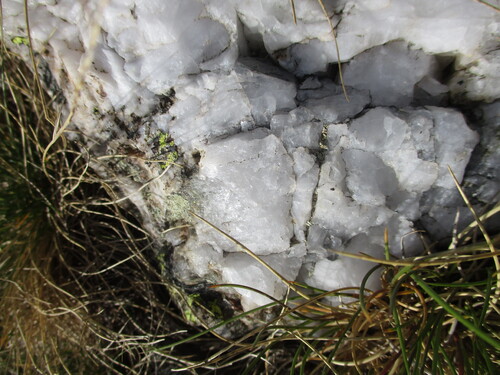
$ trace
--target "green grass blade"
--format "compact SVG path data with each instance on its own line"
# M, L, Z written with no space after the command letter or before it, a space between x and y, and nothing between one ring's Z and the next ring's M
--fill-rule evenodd
M301 342L299 346L297 349L294 354L290 368L290 375L294 375L295 373L295 369L299 360L300 354L304 349L304 346Z
M483 371L487 369L486 373L493 374L497 370L493 370L498 366L498 363L496 367L495 365L487 354L487 351L482 342L478 341L474 347L478 346L477 347L477 351L481 354L481 356L484 360L484 362L486 369L484 368L481 370Z
M479 326L483 326L489 306L490 306L490 298L492 294L493 288L493 276L491 271L488 272L488 273L486 289L485 290L485 294L483 306L478 322Z
M312 351L308 346L306 350L305 348L304 354L302 358L301 367L300 365L299 374L302 375L306 375L305 368L307 364L308 363L307 358L311 355Z
M442 342L441 342L439 346L439 351L442 356L445 360L448 365L448 369L450 370L453 375L457 375L455 365L449 356L446 351L443 347Z
M483 331L478 327L465 318L445 301L429 286L419 277L414 273L410 275L416 283L444 309L462 324L470 330L476 335L497 350L500 350L500 343L496 340Z
M401 324L398 309L397 311L396 295L398 291L400 286L408 275L404 275L404 277L398 280L391 293L390 300L390 308L394 322L395 328L398 338L402 357L405 368L406 374L410 374L410 367L407 354L406 347L407 342L404 336L401 328Z
M351 329L354 322L358 316L361 312L361 311L360 307L352 316L340 335L335 346L327 358L330 363L334 358L334 357L344 340L348 331ZM325 367L322 373L322 375L326 374L327 368Z
M369 278L375 271L381 267L383 266L381 265L377 265L373 267L372 267L363 278L363 279L360 286L359 295L359 299L360 307L367 317L369 316L367 309L366 311L365 302L365 295L364 297L365 286Z

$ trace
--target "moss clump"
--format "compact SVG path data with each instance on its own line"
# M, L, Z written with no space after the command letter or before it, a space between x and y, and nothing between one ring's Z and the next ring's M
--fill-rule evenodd
M171 137L169 133L160 133L158 140L158 147L161 154L165 155L165 159L166 159L165 163L161 163L161 168L164 169L178 160L179 156L174 140Z

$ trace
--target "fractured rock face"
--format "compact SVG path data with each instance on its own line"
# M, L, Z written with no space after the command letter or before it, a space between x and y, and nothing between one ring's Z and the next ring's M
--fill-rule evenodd
M499 13L484 5L479 6L470 0L454 0L452 7L448 1L422 0L393 1L387 0L361 0L355 1L338 0L324 2L333 24L337 25L336 32L341 61L346 62L373 48L393 41L402 40L430 54L455 56L456 71L451 89L453 95L474 100L493 101L500 96L499 71L498 46L494 39L499 30L500 18ZM328 70L332 63L337 62L338 58L330 27L318 2L295 1L297 25L293 23L291 10L286 2L270 0L233 0L246 36L254 44L261 44L282 66L301 77ZM378 64L388 57L370 55L371 59L381 68L380 78L387 74L382 71L388 69ZM376 72L368 66L371 76L378 80ZM411 74L413 67L404 72L401 78ZM421 61L414 66L416 72L422 68ZM364 80L365 73L353 79ZM399 66L398 61L392 60L390 65ZM388 82L398 85L393 79ZM406 66L400 66L400 73ZM408 86L404 90L413 90Z
M437 200L430 205L420 205L423 194L435 188L440 189L446 197L456 196L451 175L444 173L446 162L458 177L462 177L470 155L478 139L477 134L468 128L461 114L453 110L430 107L426 109L408 109L395 113L387 109L379 108L373 109L349 124L332 125L328 127L329 152L322 166L317 192L316 206L311 221L316 228L310 234L308 241L313 243L316 251L324 251L320 257L328 259L327 248L345 249L351 251L362 251L377 257L382 257L383 230L386 226L389 230L391 251L398 255L415 255L422 249L422 243L413 232L413 222L431 210L439 211L443 209L444 202ZM331 285L320 282L317 272L323 272L328 263L323 262L318 269L312 265L305 280L316 285ZM344 271L348 280L356 279L360 282L364 274L361 269L354 277L347 266L337 271L340 278ZM449 139L434 142L448 125L454 129L447 132ZM449 217L445 226L451 227L453 223ZM417 117L426 119L418 122ZM350 260L348 264L357 264ZM338 268L336 264L330 267ZM363 267L362 261L358 266Z
M426 54L419 50L409 50L406 42L398 41L371 49L356 56L348 63L344 72L344 78L353 88L370 90L373 105L404 107L413 101L414 87L423 77L432 77L436 72L438 63L435 57ZM395 75L398 79L394 80Z
M198 175L192 182L194 195L199 197L201 215L219 228L232 235L259 255L278 253L288 250L293 233L292 220L290 213L295 183L293 172L293 162L278 138L263 129L259 129L241 134L213 144L204 149ZM234 245L209 228L205 231L197 231L200 241L211 245L220 252L225 251L239 251Z
M423 194L437 188L446 197L456 196L452 180L446 169L447 164L461 180L471 152L478 140L477 134L468 128L462 115L455 110L430 107L425 109L406 109L402 111L394 111L384 108L374 108L348 124L328 124L328 149L322 164L302 146L296 147L288 141L286 130L296 128L295 122L280 117L282 131L277 133L281 139L262 129L240 134L211 144L203 149L198 175L192 179L191 195L198 196L200 211L205 218L259 255L282 254L292 248L294 241L305 247L305 251L294 259L305 267L302 276L307 283L317 287L359 285L367 267L363 262L354 260L333 260L330 249L369 253L377 257L383 256L383 230L389 228L391 251L398 256L418 254L424 245L414 233L413 222L431 211L442 212L446 203L439 199L431 204L421 205ZM217 260L207 262L222 275L223 280L247 285L261 290L263 277L267 277L266 286L278 282L274 276L252 260L258 279L243 275L238 268L248 255L240 255L232 261L232 254L239 248L204 223L199 223L195 225L197 239L188 241L185 247L190 249L190 259L197 259L191 248L197 243L203 244L204 257L208 245ZM246 291L245 308L256 307ZM333 276L330 282L321 281L325 272ZM300 117L304 121L311 121L307 113ZM203 267L195 272L208 273ZM369 286L377 287L374 280ZM183 280L189 284L189 276ZM308 133L304 128L305 140ZM288 256L282 260L288 263Z
M33 49L42 53L70 106L75 104L71 130L77 130L94 158L92 164L104 177L114 176L118 188L139 210L143 224L157 241L157 252L173 249L171 270L176 281L191 286L219 283L244 284L279 299L287 293L283 282L217 230L189 215L191 210L248 248L288 280L297 280L325 290L358 285L370 265L357 260L337 257L331 249L382 256L384 228L388 228L391 251L398 256L416 255L423 246L414 229L425 229L438 238L448 233L462 205L447 169L449 165L460 181L466 174L466 165L479 138L457 109L436 107L456 98L492 101L498 98L498 60L491 50L499 16L475 1L457 0L453 7L432 0L390 1L324 1L335 25L340 22L337 32L349 102L331 71L337 59L329 25L316 1L295 1L298 22L294 25L288 1L265 0L251 1L193 0L181 1L112 0L102 9L99 1L29 1ZM469 168L468 184L478 186L477 199L487 201L498 193L497 102L480 108L484 112L480 148L486 152L473 154L477 168ZM24 12L20 1L4 1L4 33L10 40L23 33ZM244 311L269 302L267 296L242 288L226 288L224 292L239 299ZM7 43L28 58L26 46ZM367 287L375 289L378 281L372 277Z

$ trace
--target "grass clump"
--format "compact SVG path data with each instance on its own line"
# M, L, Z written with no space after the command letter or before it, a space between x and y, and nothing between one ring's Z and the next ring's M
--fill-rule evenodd
M77 154L67 149L63 139L55 143L45 161L42 161L45 148L52 139L52 131L57 120L56 112L48 108L49 98L38 90L34 76L18 57L8 51L0 44L1 85L0 154L0 281L0 302L2 306L0 317L0 367L2 373L65 373L85 373L100 367L91 361L80 361L79 356L86 351L86 346L92 347L96 341L80 317L71 312L82 307L59 286L65 282L57 275L58 265L58 247L67 230L66 216L70 214L62 207L63 195L71 184L66 178L69 171L75 166L70 164L78 159Z
M153 259L151 240L130 212L116 204L115 181L94 174L89 164L102 162L91 158L84 146L76 141L71 142L60 132L62 116L53 99L44 92L38 78L16 55L0 44L1 83L0 164L0 321L0 374L25 374L154 373L158 368L167 369L182 362L154 355L150 346L162 342L185 326L171 305L167 290Z

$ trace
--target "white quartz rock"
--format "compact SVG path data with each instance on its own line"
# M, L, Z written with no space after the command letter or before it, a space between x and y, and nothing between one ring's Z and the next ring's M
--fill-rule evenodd
M461 114L455 110L431 107L424 109L406 109L401 112L394 112L384 108L375 108L348 124L329 125L328 130L328 154L322 166L317 191L317 197L311 222L312 226L308 236L308 246L315 255L318 247L324 249L326 237L334 238L328 241L338 249L354 252L373 252L381 256L380 249L384 242L383 236L384 228L388 227L390 248L395 255L415 255L422 247L421 240L413 233L412 222L426 215L428 223L439 217L450 225L447 207L456 207L458 203L448 173L444 173L448 163L457 173L457 178L461 181L464 169L477 140L477 134L468 128ZM361 276L370 268L362 261L341 258L337 260L319 257L315 266L308 265L305 280L315 286L326 289L360 285ZM328 274L339 275L329 280L323 278ZM345 271L345 267L350 267L350 272Z
M192 237L185 243L177 248L173 256L173 267L176 277L187 285L196 284L202 282L209 282L216 283L221 281L215 275L214 270L220 270L224 261L223 252L215 249L209 244L197 241Z
M252 121L251 106L238 78L237 74L234 72L229 75L212 73L206 73L183 79L176 92L176 101L168 113L157 116L156 121L164 124L175 140L176 144L186 150L191 150L215 139L237 133L241 129L242 123Z
M233 253L226 256L222 265L222 279L224 283L242 285L251 287L272 297L279 300L283 298L287 290L287 285L280 279L261 264L247 254L237 253ZM305 254L305 247L303 244L294 246L286 253L263 256L260 258L287 280L291 281L295 280L302 264L302 259ZM263 294L241 288L231 288L240 295L242 307L246 311L272 302L272 300Z
M410 220L416 220L437 206L453 205L443 199L453 192L444 171L447 163L457 171L457 177L461 180L470 155L477 141L477 134L468 128L461 114L455 110L432 107L425 109L407 109L403 112L395 112L382 108L372 109L349 125L345 124L329 125L328 130L328 154L322 166L317 191L317 199L311 221L314 227L320 227L344 243L355 236L365 233L378 233L378 237L371 234L370 238L377 238L373 245L380 245L383 241L381 234L386 225L389 229L391 247L395 253L401 253L402 249L399 239L408 237L408 253L415 253L419 247L417 238L405 236L413 230ZM440 192L442 198L427 198L424 205L420 205L421 198L430 191ZM308 241L317 242L312 236ZM444 140L444 134L450 139Z
M179 80L179 85L175 95L175 102L168 113L156 116L156 121L162 123L164 128L170 132L175 140L176 144L186 151L202 147L202 145L243 130L251 129L257 126L267 125L275 112L290 110L296 107L294 99L296 91L294 83L253 71L239 63L231 74L219 73L205 73L192 77L186 77Z
M208 11L199 1L189 0L180 2L173 0L164 1L160 0L144 1L139 0L126 4L114 0L105 10L103 28L107 33L107 40L109 45L126 60L125 71L136 81L140 83L156 94L162 94L170 89L181 75L198 73L202 70L209 70L205 66L212 60L217 59L216 69L231 68L237 56L236 33L236 16L233 11L233 19L230 23L226 14L222 21Z
M319 4L313 3L303 4L306 2L294 2L297 8L299 19L301 21L307 18L307 22L299 22L295 25L293 19L290 3L270 0L260 0L256 1L248 0L230 0L236 8L245 29L245 35L254 43L262 42L267 50L272 52L289 46L289 45L303 41L307 36L320 35L328 39L330 31L327 20L326 20ZM270 31L273 27L274 31Z
M397 185L401 189L410 193L417 192L422 192L428 190L438 179L439 168L437 163L423 160L418 157L418 153L416 147L408 145L408 148L402 148L391 151L387 150L379 154L380 158L385 162L387 166L391 167L398 177L398 181Z
M358 114L370 103L371 99L368 90L357 90L348 86L347 91L349 102L346 98L341 87L328 79L314 80L310 78L303 82L298 91L297 98L303 105L314 113L315 117L326 123L330 123L341 122Z
M448 170L448 165L459 180L461 182L472 151L479 140L479 135L468 127L462 114L453 109L449 109L434 107L427 107L434 119L435 130L434 133L434 139L436 155L436 161L439 166L439 175L435 185L443 188L454 189L455 185Z
M398 256L414 254L421 246L411 223L417 220L435 229L437 235L447 234L461 203L447 169L448 164L460 180L478 138L457 110L434 107L393 109L375 107L440 104L449 99L494 101L499 95L498 54L495 50L499 15L478 1L464 0L337 0L324 2L336 28L349 99L347 103L336 79L308 75L320 71L335 74L337 57L329 25L318 1L296 1L297 25L293 21L289 0L58 0L28 1L33 47L40 61L43 55L69 104L75 111L71 123L97 156L111 156L129 148L143 156L95 166L103 176L118 175L121 191L137 206L144 227L160 241L175 246L173 261L177 278L186 284L227 282L255 287L276 298L283 298L287 287L260 264L241 252L240 248L204 222L186 219L191 209L248 247L291 281L299 277L315 286L326 289L358 285L371 264L341 257L337 259L331 248L383 257L383 232L388 227L391 251ZM470 181L483 187L479 198L490 201L498 191L498 159L496 129L498 106L487 107L488 127L481 145L492 157ZM14 44L14 36L25 36L23 1L6 0L2 2L3 25L6 44L28 59L28 47ZM161 135L168 138L180 158L163 174L158 162ZM262 295L234 287L246 310L270 301ZM188 239L179 229L165 233L165 224L182 220L191 223ZM438 74L444 65L450 63L444 75ZM450 73L451 82L439 82ZM270 59L289 70L273 66ZM253 54L270 55L259 60ZM467 212L459 208L463 219Z
M425 135L430 135L430 128L415 130L421 142L413 141L413 132L407 123L387 109L381 108L376 108L369 111L363 116L353 121L349 128L345 125L333 125L328 128L328 141L330 149L339 147L370 151L377 158L381 159L386 166L392 168L398 177L395 187L409 192L428 190L436 180L438 175L438 165L433 161L422 160L418 157L422 148L428 147L429 141ZM360 191L364 188L370 190L371 186L366 179L361 187L354 188ZM385 201L380 194L378 199ZM426 125L432 127L432 122Z
M345 163L347 172L346 183L348 189L353 199L362 204L380 206L385 205L385 197L393 194L398 187L398 180L393 169L388 166L379 158L371 152L353 149L343 151L342 156Z
M291 150L297 147L305 147L309 149L318 149L320 145L320 140L322 129L322 124L316 121L313 121L313 114L304 107L300 107L285 114L275 114L272 118L270 124L270 128L273 133L281 139L288 150Z
M420 206L419 202L420 194L403 190L399 190L394 192L391 196L386 198L386 203L388 208L400 214L404 217L411 221L417 220L420 216Z
M325 2L329 14L334 25L338 24L336 31L341 61L346 62L362 52L395 40L403 40L428 54L444 54L456 56L458 74L452 89L460 95L477 100L494 100L499 94L498 60L491 51L500 25L498 12L480 2L468 0L433 0L381 1L367 0L349 1ZM266 0L232 0L243 24L246 37L252 39L255 44L263 44L266 50L283 66L300 76L326 71L338 58L329 25L317 1L295 1L297 21L294 25L289 2Z
M305 280L309 285L313 285L317 288L327 291L331 291L350 286L360 285L360 275L356 274L359 271L366 273L369 269L368 265L361 267L356 265L357 261L351 258L343 257L344 258L333 260L323 259L319 261L313 266L313 270L310 276ZM338 304L341 300L338 298L331 298L333 303Z
M497 17L494 11L486 6L466 0L455 0L452 7L448 1L437 2L432 0L410 0L402 2L361 0L355 2L342 0L330 3L326 1L327 11L331 14L334 9L342 18L342 22L336 31L342 60L347 60L355 55L376 45L380 45L392 40L405 39L432 53L441 53L449 51L459 51L466 55L476 51L488 41L481 38L491 35ZM319 61L330 62L336 60L331 31L319 4L315 1L311 2L295 1L298 23L294 24L289 3L278 2L271 0L233 0L236 6L243 24L254 34L260 34L266 48L270 51L276 51L296 43L301 46L306 46L316 40L320 42L316 48L310 50L309 62ZM298 61L306 56L299 54L294 58ZM338 16L333 18L334 23L338 20ZM318 53L323 49L323 57Z
M361 204L349 195L346 185L346 179L347 175L346 164L342 156L341 149L330 152L321 167L320 178L317 190L317 201L313 215L312 222L320 225L325 228L329 228L335 236L345 240L365 231L371 226L382 225L395 213L383 206L378 206L374 204ZM370 198L360 195L361 200Z
M222 269L222 278L225 283L242 285L254 288L261 292L274 297L281 294L280 281L268 270L254 259L247 254L235 253L229 255L224 259L224 263ZM272 300L266 297L266 295L242 288L233 288L233 290L239 295L242 306L245 311L270 303Z
M232 7L224 6L219 0L209 0L202 2L197 0L175 1L114 0L106 1L61 0L56 2L29 1L30 26L33 45L36 50L47 50L46 57L61 86L72 88L66 94L69 101L73 100L71 93L90 98L86 106L90 114L95 107L104 112L109 110L122 111L127 115L143 116L152 109L154 95L165 95L183 75L199 73L205 71L230 72L238 56L238 32L236 12ZM7 0L5 7L3 24L9 39L19 35L25 21L22 2ZM85 87L82 93L74 89L81 81ZM82 110L83 100L79 100L79 110Z
M343 293L357 293L365 274L374 266L373 263L347 257L341 256L336 259L332 260L325 258L315 263L310 274L304 279L307 283L325 291L332 291L344 288L352 288L352 290L344 290ZM383 247L371 247L367 246L367 236L363 234L353 239L352 243L353 253L357 253L361 247L364 252L376 257L381 257L383 254ZM365 286L368 290L376 290L379 286L379 272L375 272L371 276ZM351 301L351 298L341 297L329 297L328 301L334 305Z
M214 143L204 148L202 152L199 173L193 184L194 196L198 196L198 204L204 217L219 228L226 232L258 254L262 255L283 252L289 248L293 230L290 213L295 183L292 160L284 148L280 140L262 128ZM203 223L196 226L199 240L210 244L216 249L227 251L238 251L235 245Z
M413 232L412 223L400 215L395 213L391 214L383 209L379 210L379 215L385 211L387 216L383 218L383 223L374 221L370 223L366 221L362 223L358 215L367 213L368 206L352 205L358 210L352 210L353 214L349 220L356 221L366 227L361 231L347 240L344 245L338 241L329 248L354 254L363 253L376 258L384 258L383 246L384 242L383 229L387 228L390 236L389 243L391 253L399 257L404 256L413 256L420 253L423 248L422 242ZM308 284L324 290L334 290L342 288L351 288L355 291L367 273L374 265L373 263L340 255L338 256L326 249L325 256L314 259L312 265L305 264L307 271L302 280ZM327 225L327 231L334 234L334 239L338 235L343 235L337 229L340 223L328 222L328 220L318 220L320 215L314 218L314 222L322 226ZM379 272L374 272L364 286L372 291L380 287ZM336 304L350 300L341 298L329 298L330 303ZM329 215L333 216L342 207L335 203ZM308 256L319 253L315 250L309 251ZM310 231L309 241L314 239L310 237L315 233ZM325 198L319 195L318 200ZM377 212L372 207L372 213Z
M414 103L420 106L424 105L445 106L448 104L448 100L449 94L450 89L445 85L441 83L434 78L429 76L425 76L416 84L413 92L414 98Z
M414 87L424 76L432 76L437 69L437 62L435 58L417 50L410 50L405 42L398 41L370 49L353 58L347 65L344 71L344 79L347 84L358 89L366 89L370 91L373 105L394 106L402 107L411 104L413 97Z
M385 223L379 226L373 226L365 233L368 237L370 241L366 241L368 247L379 249L384 243L384 233L387 228L389 236L389 252L398 258L402 258L419 255L424 251L425 247L419 232L415 231L412 221L402 214L396 213ZM359 252L362 245L356 248L352 246L352 240L347 243L346 250L354 252Z
M472 222L474 221L470 209L461 204L453 205L441 205L435 204L421 218L422 223L428 228L428 232L436 239L450 238L450 228L457 228L458 233L459 232ZM458 194L448 194L454 196L458 196Z
M306 265L307 271L303 277L305 282L318 288L329 291L344 288L353 288L354 293L359 286L369 270L373 268L375 264L370 262L341 255L337 255L330 250L339 250L353 254L363 253L376 258L384 258L384 229L388 229L390 235L389 248L391 253L399 257L412 256L419 254L423 248L422 243L417 235L413 233L412 223L401 216L396 214L387 220L385 224L372 227L365 232L357 234L351 238L343 245L338 243L328 246L323 256L316 257L312 265ZM377 290L380 286L380 272L374 272L364 286L370 290ZM349 301L350 299L332 297L328 299L331 303L336 304ZM310 233L310 237L319 234L314 231ZM311 253L318 254L317 250L308 253L309 258ZM323 229L323 233L328 232Z
M295 101L296 91L295 83L291 82L265 74L253 71L241 64L235 65L235 71L250 104L252 115L255 121L256 125L261 126L269 124L271 117L275 112L280 111L290 110L296 107Z
M376 108L369 111L364 115L359 118L354 120L349 128L352 132L358 142L357 146L365 150L375 152L394 150L400 148L403 143L408 136L409 129L407 124L400 118L396 116L389 110L385 108ZM335 127L331 129L336 130Z
M428 161L435 161L435 143L433 140L433 135L434 119L432 115L428 110L422 109L413 109L407 112L407 119L411 134L411 138L420 159Z
M297 148L292 154L294 165L294 171L296 178L296 188L293 196L293 200L291 212L294 224L294 232L296 240L304 243L307 223L311 216L313 194L318 182L319 172L319 168L315 161L314 157L309 154L305 148Z
M470 57L457 64L456 71L451 79L449 83L450 90L454 99L460 102L472 100L473 101L483 101L489 103L497 100L500 96L500 51L496 49L489 51L489 48L484 48L488 51L483 58L476 60ZM492 25L492 35L498 35L498 26L500 23L498 19L496 24Z
M402 114L398 117L388 109L376 108L369 111L363 116L354 120L349 128L344 125L329 126L329 147L347 147L360 149L373 152L381 158L385 164L393 168L398 176L399 186L408 191L427 191L432 185L452 189L454 185L447 168L448 164L461 181L471 153L478 141L478 134L469 129L462 114L455 110L435 107L427 107L427 109L411 110L406 110L407 115ZM408 116L408 121L403 119L404 116Z

